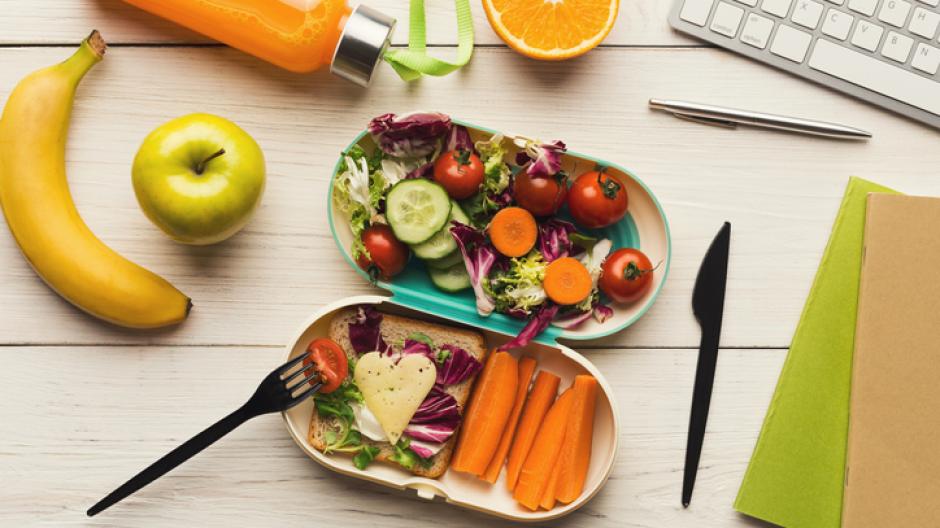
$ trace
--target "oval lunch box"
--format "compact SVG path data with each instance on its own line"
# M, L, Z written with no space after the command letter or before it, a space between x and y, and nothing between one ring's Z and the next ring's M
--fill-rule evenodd
M364 470L357 469L349 456L338 454L325 455L312 447L307 437L314 405L311 399L283 413L288 430L294 440L307 455L330 470L400 490L415 490L419 497L430 500L436 497L458 506L517 521L541 521L561 517L579 508L593 497L606 482L615 461L620 430L619 413L612 388L600 371L584 356L560 343L556 339L587 340L609 335L630 326L647 311L658 295L668 274L671 254L671 244L667 220L657 200L645 185L631 173L618 165L567 150L561 167L574 177L601 164L626 187L629 198L628 213L620 222L607 228L587 232L596 236L610 238L614 247L634 247L643 250L653 263L660 263L652 286L644 298L629 306L612 305L615 314L603 324L591 319L576 328L565 330L551 326L526 347L512 353L534 357L538 362L537 368L552 372L561 378L560 390L567 388L578 374L590 374L598 380L600 388L595 414L591 460L583 493L568 505L559 504L551 510L531 511L517 504L505 485L505 471L493 485L470 475L449 471L437 479L420 477L388 464L372 464ZM392 294L350 297L328 304L308 319L291 338L287 347L288 357L300 356L314 338L328 336L330 321L335 313L349 306L372 304L380 311L446 325L465 326L482 332L489 350L508 341L520 331L525 322L495 313L485 318L478 315L473 291L447 293L439 290L431 283L420 259L412 258L405 270L390 281L378 281L376 285ZM350 254L353 236L345 217L333 207L332 195L336 164L327 200L331 231L340 252L351 267L367 281L369 277L355 263ZM454 119L455 124L466 126L474 141L487 138L497 132ZM346 149L358 145L369 153L376 147L371 138L364 130ZM516 149L511 145L506 159L513 159ZM507 135L507 146L513 136Z

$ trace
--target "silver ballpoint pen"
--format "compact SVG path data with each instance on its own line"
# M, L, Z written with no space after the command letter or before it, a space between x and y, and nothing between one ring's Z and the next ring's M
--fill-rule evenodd
M854 127L821 121L742 110L683 101L654 99L649 99L650 108L669 112L677 117L705 124L733 128L739 125L773 129L840 139L859 140L866 140L872 137L871 133Z

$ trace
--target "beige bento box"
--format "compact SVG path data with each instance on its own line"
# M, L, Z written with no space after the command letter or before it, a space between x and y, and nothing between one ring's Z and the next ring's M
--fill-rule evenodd
M601 372L579 353L562 345L550 346L533 342L524 349L513 353L533 356L538 362L538 368L552 372L561 378L560 387L568 387L577 374L590 374L597 379L600 389L596 406L591 460L583 494L570 504L557 506L549 511L529 511L515 502L504 481L504 472L493 486L471 475L448 471L438 479L418 477L392 465L372 464L364 470L357 469L349 456L338 454L325 455L312 447L307 438L314 402L308 400L283 414L289 432L294 440L307 455L330 470L400 490L414 490L418 497L429 500L439 498L454 505L517 521L539 521L561 517L581 507L601 489L611 472L617 451L620 428L619 414L612 388ZM394 304L388 296L371 295L346 298L323 307L302 325L287 347L289 358L302 354L313 339L327 336L332 315L346 307L366 304L373 305L381 312L397 314L447 325L456 323ZM482 330L489 349L509 340L509 336Z

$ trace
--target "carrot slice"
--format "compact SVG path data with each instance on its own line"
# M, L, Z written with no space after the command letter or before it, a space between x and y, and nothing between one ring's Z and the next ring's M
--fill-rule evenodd
M560 452L570 417L571 406L573 402L571 389L567 389L557 400L546 415L545 419L539 428L536 440L531 449L520 472L518 481L513 492L514 499L525 507L533 511L537 509L550 479L550 475Z
M593 286L591 275L583 264L577 259L570 257L564 257L552 261L546 268L543 283L543 287L547 296L556 303L562 305L569 305L576 304L584 300L591 293Z
M493 245L500 253L508 257L520 257L526 255L535 245L538 232L536 221L530 212L520 207L507 207L497 212L492 219L488 229L490 238Z
M514 435L528 391L531 379L536 366L536 360L530 357L523 357L519 363L519 377L514 404L508 421L503 433L496 451L489 465L481 478L491 483L495 483L502 469Z
M560 458L556 462L552 470L548 483L544 492L543 492L539 507L550 511L556 505L556 498L555 498L558 482L560 470Z
M518 380L518 361L507 352L493 352L486 364L469 403L451 466L456 471L464 472L480 475L486 470L497 448L513 407Z
M538 374L525 404L523 412L516 430L507 462L507 486L510 491L514 490L523 464L531 448L539 427L550 407L555 399L560 381L558 376L542 370Z
M555 496L561 502L567 504L575 500L582 493L591 457L595 408L598 390L598 382L590 375L580 375L575 378L572 390L572 401L571 416L558 460L560 470Z

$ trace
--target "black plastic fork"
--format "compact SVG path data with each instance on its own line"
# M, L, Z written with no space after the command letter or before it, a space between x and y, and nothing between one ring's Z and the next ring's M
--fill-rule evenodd
M283 411L292 408L318 391L323 385L319 374L313 365L305 366L300 364L311 355L307 351L274 370L266 376L250 399L242 406L164 456L139 473L91 507L86 513L90 518L127 497L168 472L203 450L245 422L259 415ZM292 372L292 368L300 366Z

